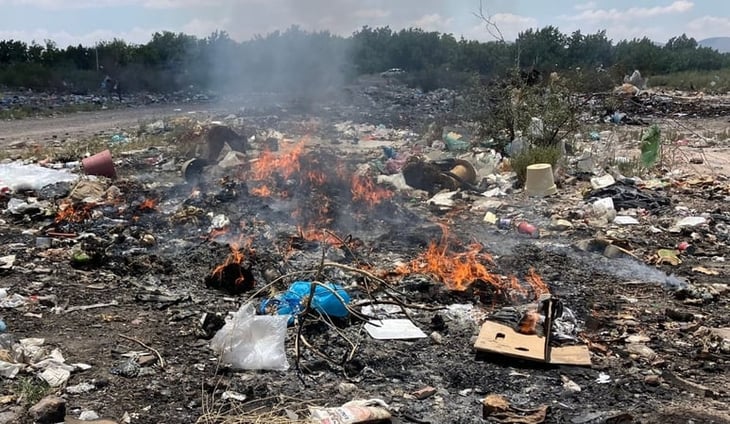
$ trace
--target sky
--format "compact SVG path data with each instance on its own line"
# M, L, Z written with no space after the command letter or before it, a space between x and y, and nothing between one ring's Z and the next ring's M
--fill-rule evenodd
M48 38L61 47L80 44L88 46L117 38L133 43L146 43L156 31L174 31L204 37L217 30L224 30L234 39L240 41L295 25L307 30L325 30L347 36L366 25L373 27L389 26L393 29L415 27L482 41L494 39L478 15L480 10L496 24L505 40L514 40L521 31L553 25L566 34L579 29L584 35L605 29L609 38L615 41L646 36L660 43L683 33L698 40L718 36L730 36L730 0L613 0L609 1L565 0L481 0L440 0L74 0L0 0L0 39L44 42Z

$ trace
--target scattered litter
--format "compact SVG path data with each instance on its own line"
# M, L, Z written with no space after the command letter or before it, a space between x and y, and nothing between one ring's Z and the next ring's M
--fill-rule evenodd
M279 370L283 371L289 368L285 348L285 341L287 329L288 315L255 315L255 307L250 303L246 303L235 313L226 319L226 324L216 334L210 342L211 348L220 355L223 362L231 364L235 368L242 369Z
M305 281L295 281L286 292L277 295L272 298L263 300L259 308L259 313L273 315L285 315L289 317L289 323L293 324L296 317L303 311L306 306L306 300L312 291L313 282ZM342 286L334 283L323 284L321 283L316 283L313 296L311 300L311 306L314 310L326 315L339 318L343 318L348 316L349 312L346 305L350 303L350 298L348 294Z
M482 401L483 409L483 418L488 419L492 422L507 424L539 424L545 422L549 408L546 404L536 408L519 408L512 405L504 396L495 394L490 394Z
M38 165L30 164L24 164L17 162L0 163L0 187L7 187L14 192L26 190L39 190L49 185L61 182L71 182L76 181L79 177L66 169L58 170L43 167Z
M382 320L376 320L368 322L365 326L365 329L372 338L381 340L394 339L409 339L424 338L428 336L425 333L413 324L413 322L408 319L384 319Z
M388 409L388 405L382 400L378 399L372 399L368 400L354 400L346 403L339 407L324 408L318 407L309 407L311 423L326 424L351 424L381 422L386 420L390 421L391 415Z

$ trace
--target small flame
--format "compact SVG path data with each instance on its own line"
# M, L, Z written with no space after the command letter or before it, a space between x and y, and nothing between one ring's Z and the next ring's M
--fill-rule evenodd
M212 272L212 276L219 279L221 278L225 269L232 264L241 264L245 259L244 251L250 251L251 247L251 242L250 240L245 243L237 242L230 243L230 254L223 263L215 267ZM245 278L243 274L239 272L239 276L236 278L235 282L236 286L245 282Z
M463 291L475 281L481 280L498 287L501 285L500 276L490 273L485 263L493 263L491 256L482 252L483 246L477 243L470 244L465 252L453 252L449 250L448 235L448 227L442 225L443 234L440 243L431 242L426 251L420 255L409 264L400 266L398 272L413 272L426 273L436 277L447 285L451 290Z
M531 335L536 334L537 330L537 326L539 322L540 318L540 314L535 311L531 310L525 313L518 324L518 332L522 334Z
M157 203L155 199L150 199L148 198L143 201L139 206L139 210L142 211L152 211L156 210L157 204Z
M351 192L353 196L353 201L365 202L370 208L380 203L393 197L394 193L387 189L376 185L371 178L355 175L352 178Z
M252 195L259 197L270 197L272 193L268 186L264 185L257 187L251 189L250 191Z
M531 287L534 293L536 298L538 298L543 295L550 293L549 287L535 271L533 268L530 268L528 273L526 277L526 280Z
M86 204L81 207L75 207L71 201L64 201L60 206L55 218L55 223L65 222L76 223L80 223L90 218L91 214L91 209L96 205L91 203Z
M261 181L269 179L276 173L280 175L285 179L289 178L300 170L300 158L305 149L304 140L290 150L277 155L270 151L263 151L260 155L257 161L253 163L251 171L251 179Z

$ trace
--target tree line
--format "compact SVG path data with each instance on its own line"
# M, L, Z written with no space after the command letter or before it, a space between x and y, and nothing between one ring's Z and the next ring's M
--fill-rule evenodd
M604 69L622 75L637 69L647 76L694 70L712 70L730 67L730 56L699 45L696 40L683 34L660 45L647 38L624 40L614 43L603 30L589 35L578 31L566 35L553 26L522 31L514 42L495 41L483 42L456 38L452 35L412 28L397 31L387 27L373 28L366 26L346 37L324 32L308 32L295 26L283 31L278 31L241 42L234 41L226 32L216 32L204 38L174 32L157 32L146 44L134 44L117 39L90 46L71 46L61 49L50 39L43 44L10 40L0 41L0 86L38 90L86 93L98 90L100 81L107 75L119 81L126 91L145 90L155 92L168 92L180 90L281 90L301 92L319 92L356 76L399 68L410 74L420 76L419 83L424 89L456 84L462 80L454 76L477 74L487 78L497 77L516 66L546 72L581 69Z

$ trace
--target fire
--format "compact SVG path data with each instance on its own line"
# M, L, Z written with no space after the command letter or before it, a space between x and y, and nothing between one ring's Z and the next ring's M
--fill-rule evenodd
M251 194L258 197L270 197L272 193L268 186L262 185L262 186L250 189Z
M276 172L285 179L289 178L300 171L300 158L305 149L304 140L290 150L279 155L277 155L270 151L263 151L256 162L253 163L251 171L251 179L260 181L270 179Z
M427 250L409 264L401 267L398 272L416 272L429 274L434 276L446 284L449 289L453 290L462 291L475 281L481 280L498 287L501 285L500 276L490 273L485 263L493 263L492 258L489 254L482 252L483 246L477 243L470 244L466 251L458 253L450 250L448 240L448 230L447 226L442 226L443 234L440 243L431 242Z
M550 293L549 288L539 275L538 275L532 267L530 269L526 277L526 280L533 290L536 298L538 298L543 295Z
M64 201L60 206L55 218L55 223L65 222L76 223L81 223L91 217L91 210L95 205L90 203L79 208L73 205L73 203L69 201Z
M156 210L157 204L156 200L154 199L145 199L139 206L139 210L142 211L151 211Z
M518 332L522 334L531 335L536 334L537 326L540 320L540 314L535 311L530 310L526 312L518 324Z
M297 231L298 237L302 239L307 241L324 243L328 244L332 246L340 247L344 246L343 241L330 232L319 229L312 227L302 228L304 227L298 227Z
M492 256L483 251L483 246L478 243L471 243L463 252L455 252L449 249L449 238L448 227L441 225L443 233L440 242L430 242L427 250L409 263L399 266L396 270L397 274L422 273L431 275L443 282L450 290L463 291L476 281L482 281L489 284L511 297L518 294L524 296L529 293L515 276L503 277L489 271L488 265L493 264ZM525 280L531 289L532 295L536 298L549 293L549 287L533 269L530 270Z
M212 272L212 277L219 279L221 278L225 269L234 264L241 264L245 259L244 250L250 250L250 241L242 245L240 242L234 242L230 244L230 254L223 263L215 267ZM240 272L234 283L237 285L243 284L245 278L243 274Z
M371 178L355 175L352 178L351 192L353 196L353 201L357 201L365 203L369 206L372 207L380 203L393 197L394 193L392 191L376 185Z

